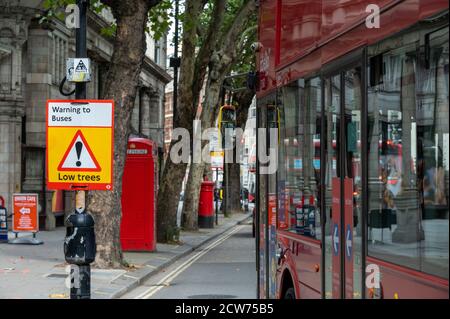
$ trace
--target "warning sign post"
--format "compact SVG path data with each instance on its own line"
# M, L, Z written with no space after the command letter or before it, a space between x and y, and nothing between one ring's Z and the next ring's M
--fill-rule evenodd
M112 173L114 102L109 100L48 100L47 105L47 146L46 150L47 176L47 188L55 190L112 190Z
M36 245L44 243L42 240L36 238L36 234L39 230L38 199L38 194L13 194L13 224L12 230L15 234L15 238L9 241L10 244L32 244ZM33 233L33 237L18 237L18 233Z

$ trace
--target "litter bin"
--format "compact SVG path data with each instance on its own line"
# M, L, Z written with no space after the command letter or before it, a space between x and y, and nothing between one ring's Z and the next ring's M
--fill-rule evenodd
M214 228L214 211L213 207L214 197L214 185L215 185L213 181L203 181L201 185L201 189L200 194L198 212L198 226L201 228Z
M157 146L153 141L142 138L130 138L128 142L127 154L122 182L122 211L121 234L121 243L123 251L154 251L156 248L156 204L158 184L157 155Z

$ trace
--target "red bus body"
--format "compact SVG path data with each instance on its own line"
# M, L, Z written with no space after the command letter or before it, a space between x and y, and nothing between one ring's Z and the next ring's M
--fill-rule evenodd
M259 38L260 48L258 53L257 66L259 74L259 89L257 93L259 99L276 88L293 80L317 71L325 64L336 59L357 48L372 44L398 32L426 18L448 9L448 0L362 0L348 1L330 0L292 0L288 1L276 0L261 0L259 11ZM367 5L376 4L381 8L381 28L366 29L365 22Z
M265 104L265 99L280 88L297 79L320 73L323 67L357 49L367 47L402 31L425 19L448 11L448 0L356 0L352 1L334 0L261 0L259 8L259 48L257 54L257 64L259 80L257 99ZM257 258L259 279L259 296L263 298L282 298L288 286L294 288L296 298L323 298L323 284L321 279L323 246L321 241L278 228L276 234L278 264L276 268L276 295L271 295L265 281L269 282L273 274L270 270L271 258L266 263L265 254L271 254L269 245L264 245L269 239L265 229L270 222L260 221L259 237L257 241ZM381 272L381 294L383 298L449 298L448 280L365 255L365 263L378 265ZM365 24L365 20L369 13L365 9L372 4L377 4L381 10L381 28L368 29ZM260 205L270 205L269 200L260 200L265 195L258 189L256 197ZM398 156L402 157L402 145L387 145ZM368 289L364 292L366 298L376 297L377 293ZM320 148L321 141L314 142L314 148ZM260 274L265 271L268 278L261 279ZM314 156L315 160L320 162L320 156ZM396 184L394 179L390 184Z

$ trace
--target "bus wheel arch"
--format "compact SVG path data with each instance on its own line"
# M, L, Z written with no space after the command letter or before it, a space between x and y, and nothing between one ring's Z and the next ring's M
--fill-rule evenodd
M292 278L292 276L288 269L285 269L283 273L281 282L280 299L295 299L296 297L294 282Z

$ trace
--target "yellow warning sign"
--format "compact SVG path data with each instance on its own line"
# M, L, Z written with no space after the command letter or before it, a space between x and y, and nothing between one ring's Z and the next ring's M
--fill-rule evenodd
M47 178L47 189L53 189L74 190L78 189L89 190L112 190L113 146L113 126L114 106L113 101L101 100L48 100L47 105L47 146L46 150Z

